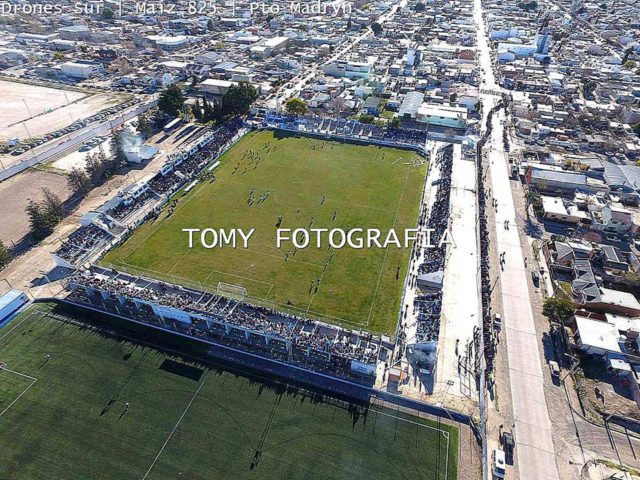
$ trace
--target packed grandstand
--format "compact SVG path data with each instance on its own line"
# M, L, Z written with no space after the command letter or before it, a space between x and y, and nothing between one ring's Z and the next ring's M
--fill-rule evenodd
M93 266L88 269L78 270L67 282L70 293L68 300L160 328L167 329L202 340L255 353L264 357L365 384L375 382L377 362L391 363L402 354L392 343L371 335L300 317L200 290L191 289L148 278L136 277L111 269ZM210 173L216 159L249 130L239 119L206 134L186 149L172 155L160 172L148 181L148 185L139 195L122 197L105 205L91 223L80 228L54 253L54 258L73 267L98 258L110 247L125 240L138 225L160 213L162 206L179 190L197 182L200 175ZM277 128L332 137L339 136L363 143L381 143L423 151L427 135L423 132L400 131L343 119L333 120L310 117L267 116L260 127ZM449 200L453 149L449 146L441 149L436 159L441 173L435 201L430 209L421 210L417 225L433 228L438 238L449 224ZM441 291L426 291L415 300L414 307L418 312L417 342L437 342L440 328ZM415 245L412 255L420 255L425 259L419 268L419 274L438 272L444 270L445 246L417 253ZM402 331L396 339L402 344Z

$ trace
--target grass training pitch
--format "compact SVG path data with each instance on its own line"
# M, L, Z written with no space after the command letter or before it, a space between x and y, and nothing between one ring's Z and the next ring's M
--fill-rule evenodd
M82 322L80 315L46 303L28 309L0 330L0 361L7 365L0 373L0 469L2 477L16 480L42 478L130 480L265 479L316 479L403 478L453 480L457 475L458 429L377 405L357 405L251 375L190 361L119 337Z
M411 151L335 142L268 131L251 133L223 155L214 182L203 180L185 196L181 196L175 212L169 216L166 208L158 219L142 226L122 245L106 255L102 262L123 270L193 286L204 285L213 291L220 281L245 287L251 299L265 301L267 305L349 327L390 334L394 332L410 250L392 247L355 250L347 247L332 252L326 245L319 249L315 245L296 251L290 242L276 249L276 228L281 215L280 228L379 229L385 233L392 228L402 235L405 228L415 228L426 171L426 160ZM182 228L229 228L256 229L248 248L219 248L208 250L198 244L188 249L188 236Z

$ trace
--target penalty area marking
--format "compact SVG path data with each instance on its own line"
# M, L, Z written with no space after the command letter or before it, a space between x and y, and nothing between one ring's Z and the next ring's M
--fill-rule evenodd
M20 398L26 394L37 381L38 380L34 377L14 371L5 367L0 367L0 375L4 374L8 372L31 380L31 383L0 413L0 417L2 417Z

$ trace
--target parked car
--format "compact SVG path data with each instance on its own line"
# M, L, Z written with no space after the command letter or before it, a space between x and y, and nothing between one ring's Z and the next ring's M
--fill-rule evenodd
M494 316L494 329L499 331L502 327L502 321L500 313L495 313Z
M552 377L557 378L559 378L560 374L560 369L558 363L555 361L550 361L548 362L550 371Z
M531 273L532 278L534 285L536 288L539 287L540 283L540 277L538 273L534 270L532 270Z

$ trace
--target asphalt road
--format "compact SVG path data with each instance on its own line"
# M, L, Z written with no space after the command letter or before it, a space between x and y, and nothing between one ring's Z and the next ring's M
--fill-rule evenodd
M504 268L501 274L503 319L509 365L509 383L512 402L514 423L513 430L516 444L518 477L522 480L559 479L551 423L546 401L543 372L527 279L528 271L525 265L517 227L517 218L508 173L508 157L502 149L502 142L504 126L504 115L494 115L492 135L487 145L487 158L491 174L491 189L493 197L498 203L495 214L496 245L492 246L505 257ZM474 15L478 28L478 56L481 69L481 86L488 91L499 91L493 73L489 46L483 21L481 0L474 0ZM497 97L490 93L481 93L485 114L495 105ZM505 228L505 221L510 221L510 229Z

